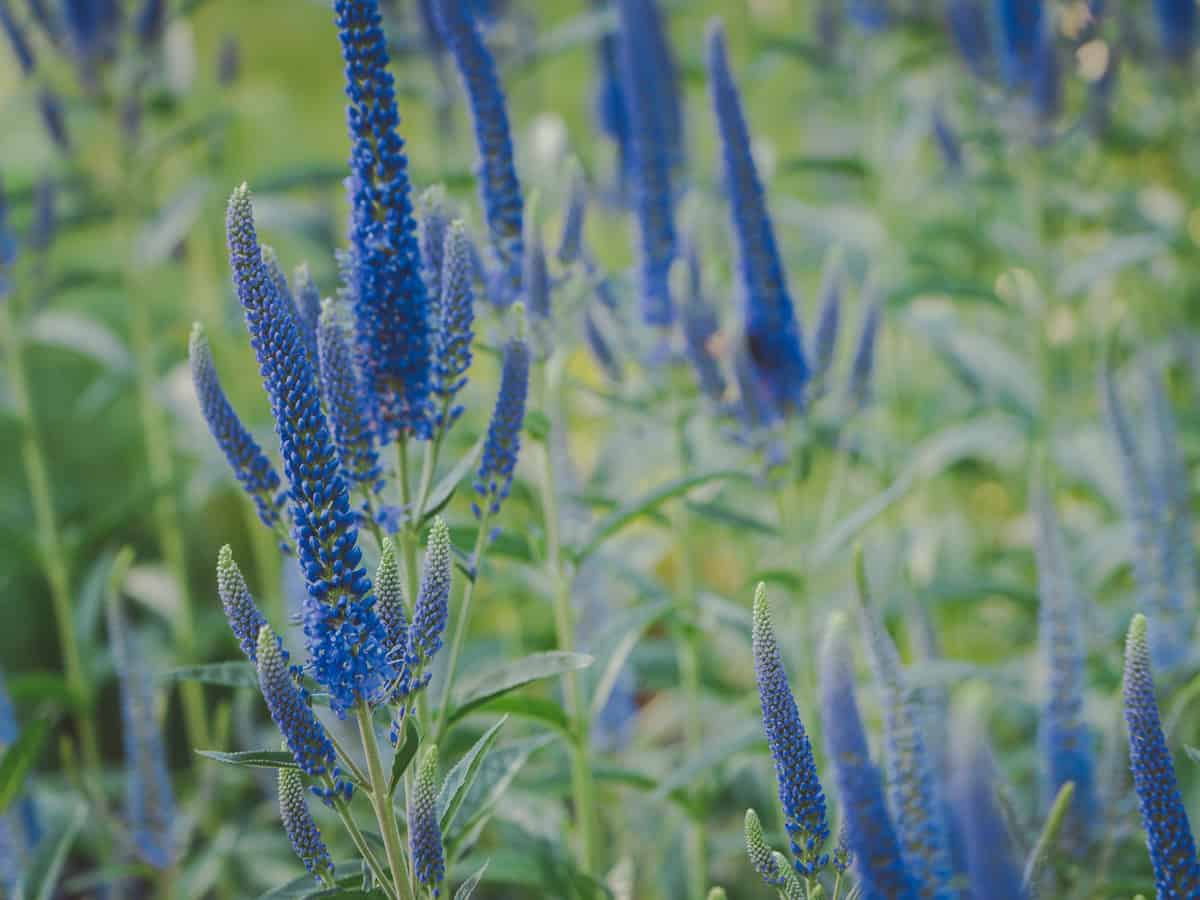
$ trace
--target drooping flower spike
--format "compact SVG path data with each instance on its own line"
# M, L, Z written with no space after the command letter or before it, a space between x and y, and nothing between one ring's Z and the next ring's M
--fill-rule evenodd
M515 163L506 101L492 54L483 40L470 5L459 0L436 0L436 10L442 37L454 58L466 91L472 115L479 158L477 174L484 215L499 268L492 293L494 302L506 307L520 297L523 266L523 200Z
M276 423L287 480L298 561L305 578L309 598L304 609L304 627L312 676L329 691L331 708L341 717L358 702L377 700L394 676L383 645L383 630L374 610L374 599L361 560L355 514L351 509L347 485L339 471L337 455L321 405L316 377L289 309L280 300L262 262L248 189L243 185L234 192L228 208L227 230L234 281Z
M1039 600L1039 652L1044 684L1039 725L1039 745L1042 777L1041 808L1044 814L1065 783L1074 783L1074 794L1062 828L1062 841L1068 851L1078 856L1087 852L1097 813L1092 742L1084 715L1086 679L1084 601L1072 572L1061 531L1045 486L1039 482L1032 491L1036 526L1035 548L1038 572Z
M1123 684L1124 710L1128 733L1131 768L1159 898L1190 898L1200 896L1200 864L1188 817L1179 788L1171 755L1162 729L1153 680L1147 636L1147 619L1138 613L1133 618L1127 635Z
M638 234L639 271L639 291L642 319L648 326L667 327L674 321L674 307L670 290L670 269L677 252L677 239L674 221L674 193L671 173L677 152L673 144L671 115L662 99L671 92L663 83L665 76L662 62L657 59L665 43L665 37L654 35L661 26L654 0L619 0L619 53L622 93L629 118L630 169Z
M427 438L429 431L429 304L421 268L404 143L398 132L399 116L378 0L335 0L334 9L346 70L349 130L352 142L350 191L351 199L351 270L358 363L373 414L379 442L383 445L398 437Z
M820 654L820 695L825 733L844 819L846 844L852 856L863 900L916 900L915 886L902 858L899 843L887 805L881 773L871 759L866 733L859 713L855 690L853 656L846 632L847 624L844 616L836 613L829 626Z
M764 584L759 583L754 597L752 638L756 678L762 709L763 726L775 765L779 796L791 845L796 871L803 876L811 876L824 867L829 860L824 848L829 832L824 795L817 773L811 745L791 691L771 622Z
M884 710L885 740L885 767L890 807L896 827L903 862L913 880L918 897L924 900L957 900L958 895L952 881L953 869L950 847L938 784L923 729L924 721L911 689L906 683L895 646L870 602L864 562L860 551L856 560L859 619Z
M519 454L528 393L531 357L529 346L523 338L518 336L510 339L504 346L500 385L495 407L490 421L479 468L475 481L475 488L480 497L474 508L477 516L496 515L510 491Z
M707 67L712 104L721 141L725 184L729 197L736 242L743 308L744 337L748 358L777 410L784 413L801 407L810 373L803 346L799 322L788 290L786 278L764 192L751 151L750 137L739 94L728 65L723 25L718 19L709 23L707 42Z
M282 531L281 509L286 498L281 489L281 482L273 464L243 424L230 403L220 383L207 339L202 327L198 323L193 326L189 343L189 358L193 384L202 414L214 439L229 463L238 481L253 500L260 519L267 527Z
M409 806L409 835L412 862L418 879L435 897L440 896L440 885L445 875L445 859L437 806L438 786L438 755L436 746L430 746L425 752L417 771L414 790Z
M342 475L348 486L374 493L382 486L381 471L371 423L367 417L364 392L333 301L327 299L322 306L317 329L317 353L322 398L328 415Z
M307 805L304 786L299 770L281 767L278 771L278 794L281 822L295 853L307 869L322 885L331 886L333 881L334 866L329 852Z

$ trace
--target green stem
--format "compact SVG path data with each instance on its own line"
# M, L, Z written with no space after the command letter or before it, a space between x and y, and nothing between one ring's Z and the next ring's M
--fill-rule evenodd
M590 717L583 695L583 686L575 671L564 674L567 711L571 721L573 737L571 745L571 778L580 848L579 862L583 871L590 874L598 871L597 858L595 791L590 762ZM571 597L571 578L562 558L556 478L550 446L550 438L547 434L546 442L540 447L543 464L543 500L546 537L548 570L554 584L554 613L558 649L565 652L573 652L575 628ZM551 392L547 383L544 395L548 402Z
M456 676L458 660L465 637L476 582L480 574L484 555L486 551L490 511L486 507L480 520L475 543L471 558L473 577L466 580L451 644L437 726L434 732L433 744L441 744L447 725L453 685Z
M404 877L405 868L403 858L403 851L396 820L387 792L388 782L381 761L378 744L370 709L367 704L360 702L355 708L360 735L366 757L371 788L370 796L382 837L394 888L393 894L399 895L403 886L408 884ZM406 888L405 893L412 896L411 890Z
M334 783L331 776L325 775L325 786L335 797L333 805L350 837L379 884L384 886L390 896L395 897L395 892L389 882L386 872L377 856L354 819L348 803L341 795L334 790Z
M59 527L41 436L34 413L24 363L21 333L12 318L11 309L14 297L7 300L0 299L0 333L4 336L9 388L17 418L21 425L21 453L32 504L39 559L48 582L66 681L75 707L84 767L91 774L99 773L100 755L92 713L92 698L89 683L84 671L73 620L69 563Z

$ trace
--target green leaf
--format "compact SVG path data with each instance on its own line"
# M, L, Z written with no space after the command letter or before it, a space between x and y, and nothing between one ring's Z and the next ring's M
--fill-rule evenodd
M397 749L394 757L388 790L388 796L393 796L407 768L410 764L420 744L420 734L412 713L410 713L405 723L403 741Z
M687 501L685 505L688 511L698 516L727 526L740 533L775 537L779 535L779 530L775 525L745 514L716 502L699 502Z
M500 729L508 719L506 715L500 719L487 730L448 773L439 793L437 801L437 808L443 834L464 800L467 792L478 773L484 757L495 742Z
M310 900L310 898L327 898L331 896L338 896L338 891L356 890L362 882L362 874L356 873L335 878L335 889L324 888L316 884L312 876L307 874L296 878L281 886L268 891L260 895L256 900ZM360 862L347 860L336 863L335 871L347 871L358 868ZM363 896L359 894L350 896Z
M454 722L493 699L532 682L579 670L591 665L593 658L586 654L561 651L548 651L533 654L516 661L506 662L487 668L468 679L457 693L449 721Z
M496 748L484 759L477 776L467 792L457 817L462 819L462 826L455 828L455 822L450 822L451 827L443 832L447 837L447 847L448 857L453 859L470 836L478 833L491 814L500 799L533 753L550 743L555 737L551 734L542 734Z
M574 554L577 563L581 562L594 552L608 539L638 518L652 511L671 499L688 493L697 487L718 481L735 480L753 480L752 475L742 470L720 470L674 479L610 513L595 526L592 532Z
M176 668L162 674L161 679L168 681L195 681L208 684L242 688L248 687L257 688L259 684L257 672L253 664L247 661L230 661Z
M529 410L526 414L523 428L533 441L544 444L550 432L551 424L549 417L540 410Z
M484 862L473 874L462 883L454 895L454 900L469 900L480 882L490 862L490 859Z
M290 751L278 751L262 750L231 752L196 749L196 753L201 756L224 764L243 767L258 768L287 769L299 769Z
M1027 858L1023 876L1023 883L1027 892L1036 883L1040 871L1044 866L1055 843L1074 795L1075 787L1074 782L1069 781L1063 784L1053 802L1042 830Z
M141 269L163 263L175 248L187 235L201 214L210 185L206 178L198 178L185 185L152 220L145 225L135 243L135 262Z
M29 324L28 337L33 342L70 351L92 360L103 368L114 371L133 371L132 356L120 338L103 323L81 312L59 309L47 309L39 312Z
M493 698L487 702L488 712L496 714L505 714L538 722L565 734L569 731L569 720L560 702L542 697L511 693Z
M0 813L5 812L23 788L26 778L36 761L48 732L50 723L47 718L43 717L34 720L24 728L16 740L4 752L0 760Z
M652 801L661 801L677 789L690 785L693 780L704 773L713 771L717 765L736 753L750 748L763 741L761 726L757 722L752 722L722 739L709 741L705 746L685 760L683 764L677 767L665 778L661 780L651 797Z
M593 720L603 710L626 662L645 630L673 609L670 601L660 601L634 610L639 614L613 644L612 650L594 688L590 714Z
M437 484L433 489L426 501L425 508L422 513L422 520L426 520L439 513L450 501L459 484L466 475L473 470L482 451L485 437L481 437L472 447Z

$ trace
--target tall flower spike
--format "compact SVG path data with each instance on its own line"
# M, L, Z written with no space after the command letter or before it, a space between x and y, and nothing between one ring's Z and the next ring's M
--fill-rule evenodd
M593 359L608 379L615 383L620 383L623 378L623 369L621 363L605 330L598 318L604 312L604 308L599 302L587 307L584 313L583 322L585 343Z
M194 389L204 418L213 437L226 458L240 484L253 500L261 521L271 529L281 527L280 509L286 499L276 470L262 449L242 423L220 384L206 335L198 322L193 327L189 343L189 359Z
M349 130L352 143L350 167L352 286L358 363L381 445L401 436L428 437L429 343L428 299L423 281L404 144L398 133L399 117L378 0L335 0L334 9L345 64Z
M248 189L243 185L232 194L227 215L228 242L236 287L276 423L289 493L298 560L304 575L309 599L304 608L304 627L313 677L329 691L331 708L341 717L357 702L375 700L394 677L383 646L383 630L374 611L374 599L361 560L357 530L346 484L339 472L337 454L321 407L316 377L290 313L276 293L261 258Z
M493 251L500 266L492 300L502 306L508 306L520 296L523 261L523 198L516 170L506 102L493 57L482 38L469 5L458 0L436 0L438 20L444 40L454 58L467 94L474 125L479 161L477 172L482 204Z
M582 253L583 233L588 201L587 185L581 165L577 159L572 158L569 163L569 169L566 199L559 242L556 254L559 263L568 267L578 261Z
M828 862L828 856L823 851L829 832L824 795L818 778L810 741L802 723L789 684L771 622L764 584L759 583L754 597L752 638L756 678L762 709L763 726L775 765L779 795L797 872L804 876L814 875Z
M896 648L870 603L864 564L860 554L856 565L859 595L858 613L884 709L885 735L885 763L890 806L896 826L903 861L914 881L917 897L923 900L958 900L952 882L952 862L941 800L931 758L922 729L922 716L902 673Z
M802 406L804 388L810 374L803 347L799 322L792 304L763 189L751 151L751 141L738 90L728 66L723 24L715 19L708 26L707 57L709 85L723 153L725 186L729 196L737 246L743 304L744 332L750 358L776 408L783 412Z
M454 398L466 383L466 376L472 361L472 343L474 336L474 290L472 284L471 252L470 241L463 222L456 220L446 230L442 255L441 294L434 330L433 390L444 411L444 421L439 422L440 427L448 427L461 415L462 407L454 405Z
M348 485L375 492L381 484L381 471L373 433L365 414L363 392L333 301L327 299L322 305L317 334L317 342L321 390L337 450L342 475Z
M496 403L489 425L480 465L475 481L475 488L481 499L475 507L476 516L482 516L485 507L489 515L497 514L503 501L508 496L520 450L520 436L524 421L529 383L530 349L522 337L509 339L504 348L500 385Z
M1068 780L1075 785L1072 803L1062 828L1063 845L1077 857L1087 852L1091 831L1097 816L1092 742L1084 716L1084 695L1086 686L1084 602L1072 573L1061 532L1046 488L1039 483L1033 490L1036 524L1035 546L1039 589L1039 656L1045 679L1039 723L1039 747L1042 759L1042 812L1046 812L1059 790Z
M382 547L375 582L378 615L385 631L385 639L389 657L398 669L402 666L408 650L409 629L402 578L391 540L385 540Z
M134 637L124 616L119 597L109 598L106 610L109 643L119 682L123 742L126 768L126 814L135 851L144 862L160 871L169 868L177 861L179 848L176 837L177 811L158 714L155 681L145 667L145 658L132 644Z
M872 384L882 312L881 300L872 287L868 287L869 295L863 317L847 383L847 397L851 408L856 411L860 411L870 404L873 392Z
M307 263L301 263L293 272L293 299L298 327L313 360L317 360L317 332L322 306L320 291L313 278Z
M428 669L433 657L443 644L442 638L448 619L448 605L452 581L453 557L449 531L444 521L436 517L428 535L422 579L414 609L408 660L413 669L424 670L424 675L413 684L413 689L419 689L427 685L430 675Z
M952 790L958 820L963 827L972 900L1028 900L1029 892L1025 888L1008 829L996 801L996 768L983 724L971 715L958 722L955 738L951 743L954 755Z
M618 0L620 26L619 51L623 94L629 117L632 188L638 233L641 314L645 324L664 328L673 322L674 311L670 288L670 268L677 251L671 171L677 151L673 145L671 115L663 102L669 91L664 84L662 63L656 58L666 44L654 0Z
M836 614L829 625L820 654L820 694L826 738L844 818L847 845L852 855L863 900L916 900L915 886L901 856L899 843L885 797L883 783L878 769L872 762L866 734L860 716L856 697L852 654L847 635L847 624L844 615Z
M450 225L450 215L444 189L439 184L424 190L419 199L418 231L420 256L427 295L434 304L440 303L443 291L442 282L444 266L444 249L447 231ZM438 317L436 305L433 317L435 324Z
M298 769L280 768L278 772L278 792L281 821L294 851L305 867L323 886L332 884L334 866L329 852L307 805L304 786Z
M268 623L259 610L233 557L231 548L227 543L219 551L216 571L218 592L227 620L240 647L251 662L256 662L259 630Z
M1042 33L1043 0L994 0L994 12L995 34L1002 73L1010 87L1018 87L1027 82L1032 71L1032 64Z
M445 861L437 805L438 754L436 746L430 746L421 761L416 775L415 784L408 812L408 820L412 862L418 880L436 897L440 895L440 886L445 874Z
M1116 446L1121 471L1126 512L1133 529L1133 569L1139 609L1148 616L1150 649L1155 667L1166 672L1179 665L1187 657L1192 621L1187 609L1180 606L1178 597L1174 597L1167 573L1166 542L1162 539L1164 524L1162 505L1154 503L1152 482L1144 459L1136 442L1113 372L1106 366L1101 370L1100 383L1107 427Z
M814 394L823 392L825 379L830 371L835 357L841 314L844 275L841 254L838 249L833 249L827 258L819 292L818 315L812 341L813 378Z
M303 693L294 680L288 665L288 657L279 638L268 625L263 625L258 632L256 662L260 688L272 718L279 729L296 763L305 774L313 777L335 772L336 760L334 750L324 728L317 719Z
M1147 644L1147 621L1142 614L1133 617L1127 636L1123 685L1125 718L1128 730L1131 767L1159 898L1187 898L1200 896L1200 863L1186 810L1179 790L1173 763L1161 725Z

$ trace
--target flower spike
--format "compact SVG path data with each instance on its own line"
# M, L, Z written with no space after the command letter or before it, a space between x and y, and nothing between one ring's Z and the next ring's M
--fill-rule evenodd
M439 427L449 428L462 412L462 407L454 405L454 398L465 385L472 360L472 344L474 337L474 292L472 281L470 241L462 222L456 219L446 230L442 254L443 264L440 278L441 292L434 329L433 344L433 391L445 410L445 421L438 421Z
M233 557L231 548L227 543L219 550L217 566L217 578L218 592L226 617L243 652L251 662L256 662L259 630L268 623L259 610Z
M299 770L280 767L277 778L280 815L282 824L294 851L305 867L322 885L331 885L334 872L332 859L305 800L305 790Z
M475 481L475 488L481 499L475 508L476 516L482 516L485 507L489 515L497 514L503 501L509 494L520 449L520 436L524 421L529 384L530 362L530 349L523 338L513 337L504 347L500 386L495 407L489 426L480 465Z
M436 746L431 746L425 753L417 772L414 790L409 809L409 835L411 847L411 856L418 880L436 897L440 895L440 885L445 875L445 860L437 806L438 755Z
M324 407L329 417L342 475L348 485L373 492L381 487L381 469L370 423L365 414L364 393L333 302L327 299L322 306L317 329L317 356Z

